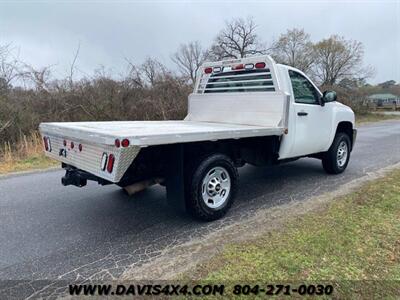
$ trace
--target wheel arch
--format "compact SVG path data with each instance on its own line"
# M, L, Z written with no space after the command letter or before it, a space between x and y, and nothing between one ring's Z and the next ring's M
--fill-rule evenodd
M352 150L354 141L353 140L353 123L349 121L342 121L338 123L336 129L335 136L339 133L343 133L347 134L351 142L350 148L350 152Z

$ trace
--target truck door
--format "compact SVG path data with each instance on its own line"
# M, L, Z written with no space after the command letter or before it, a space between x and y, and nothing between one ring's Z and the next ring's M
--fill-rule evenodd
M332 123L332 103L328 103L324 106L321 106L319 99L322 95L307 78L298 72L292 70L288 70L292 89L292 94L294 98L293 106L294 108L295 134L292 152L292 157L316 153L326 150L328 146Z

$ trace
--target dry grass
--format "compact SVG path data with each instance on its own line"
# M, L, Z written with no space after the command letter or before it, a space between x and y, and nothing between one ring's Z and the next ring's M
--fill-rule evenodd
M356 121L357 125L374 122L376 122L388 120L399 120L400 118L400 116L394 115L388 115L376 113L367 113L365 114L357 114L355 120L356 118Z
M258 283L273 282L287 283L291 282L302 283L329 283L335 286L334 299L399 299L400 283L400 170L395 170L382 178L366 184L357 191L335 199L327 208L288 221L281 231L273 231L251 242L231 244L220 254L198 268L197 272L202 273L206 282Z
M19 141L14 146L9 142L4 142L0 150L0 174L3 174L11 172L45 168L54 166L58 163L46 157L43 152L43 145L41 137L38 132L34 132L27 136L23 134Z

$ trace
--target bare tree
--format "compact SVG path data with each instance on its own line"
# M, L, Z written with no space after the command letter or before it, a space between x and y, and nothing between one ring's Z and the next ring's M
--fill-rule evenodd
M166 68L162 63L157 60L153 58L148 57L140 67L140 70L143 74L148 82L153 86L157 80L158 79L163 76L167 73L167 69Z
M256 25L252 17L245 19L240 18L234 19L226 23L225 28L221 30L215 39L213 44L208 52L208 57L212 59L237 58L241 58L252 55L265 53L264 47L262 46L256 33Z
M74 86L73 85L73 77L75 69L75 65L80 51L80 43L78 43L78 46L75 52L73 60L70 66L69 78L68 76L70 87Z
M355 90L366 85L366 82L364 78L353 78L347 77L342 79L336 84L339 86L345 89L350 90Z
M312 55L313 51L313 45L310 39L310 34L305 33L303 29L295 29L287 30L286 34L281 34L279 38L273 44L270 50L273 57L278 63L282 63L299 69L305 72L309 71L313 63L313 59Z
M334 35L321 41L314 45L314 61L315 63L313 68L315 77L320 81L322 85L333 85L344 78L354 78L365 79L373 75L373 70L370 66L365 68L362 66L364 51L362 43L357 41L344 39L344 37Z
M15 48L12 48L10 44L4 46L0 46L0 89L9 88L13 82L20 86L36 87L39 90L46 90L50 77L50 72L51 66L48 66L40 68L36 68L22 61L18 58L18 54L15 54Z
M11 47L11 43L6 45L0 45L0 76L1 84L3 88L7 87L15 80L20 76L21 70L21 63L18 59L13 53L15 49Z
M24 80L28 80L37 90L44 91L48 91L48 89L50 84L51 72L51 67L53 66L49 66L38 68L34 68L33 66L26 64L24 64L24 71L22 74Z
M205 53L202 49L201 45L199 41L194 41L187 44L182 44L179 48L177 52L172 55L172 60L178 67L182 75L189 80L194 84L196 80L196 75L199 68L203 62L205 58Z
M140 70L132 61L127 58L125 58L125 59L128 64L128 73L124 81L131 87L138 87L142 88L144 87L144 83L142 77L141 71Z

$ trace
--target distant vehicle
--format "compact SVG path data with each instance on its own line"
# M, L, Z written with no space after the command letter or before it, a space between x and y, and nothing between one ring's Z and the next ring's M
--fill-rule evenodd
M326 173L337 174L343 172L347 166L356 136L354 113L350 108L336 101L336 93L332 91L321 93L314 83L302 72L294 68L275 63L269 55L206 63L200 68L194 90L188 100L188 114L183 121L143 121L44 123L40 125L46 155L60 161L66 173L62 180L63 185L85 186L88 180L97 181L100 185L116 184L133 193L156 182L166 186L168 202L202 220L214 220L223 216L232 205L238 185L238 168L247 163L258 166L277 164L305 157L320 158Z

